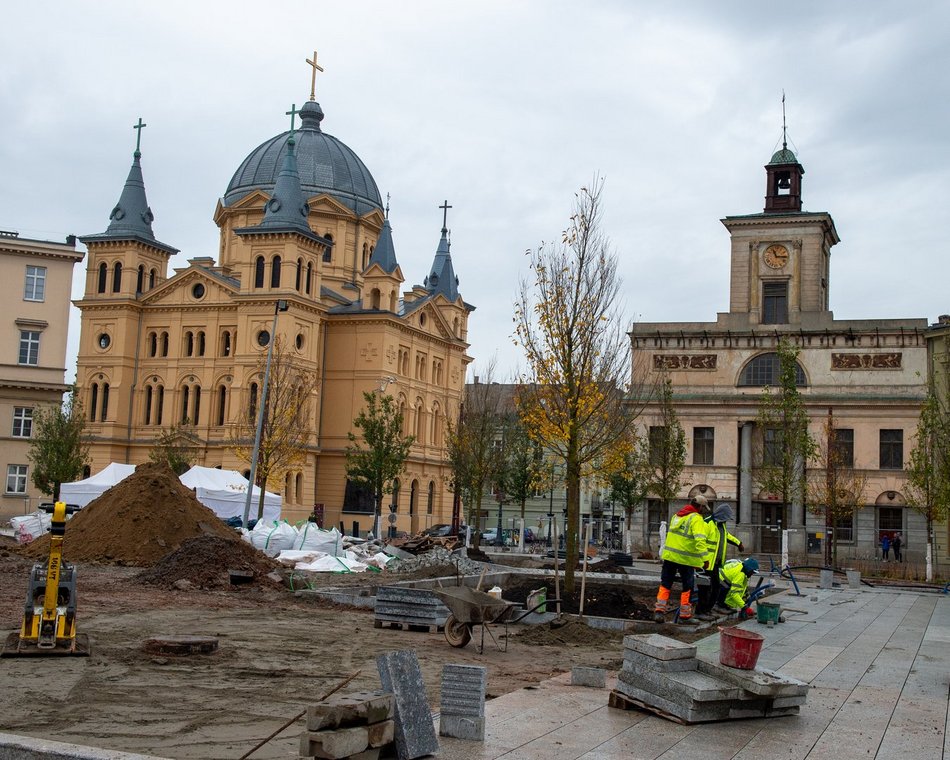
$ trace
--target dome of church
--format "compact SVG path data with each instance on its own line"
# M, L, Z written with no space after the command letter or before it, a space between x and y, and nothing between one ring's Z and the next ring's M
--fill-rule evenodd
M309 100L299 112L302 124L294 133L297 164L302 191L308 197L324 193L328 194L361 216L375 209L382 210L381 198L374 178L359 157L341 141L321 131L320 124L324 116L319 104ZM287 151L287 142L291 134L287 131L272 138L254 149L242 163L233 176L224 195L224 206L230 206L254 190L261 190L271 195L273 191Z

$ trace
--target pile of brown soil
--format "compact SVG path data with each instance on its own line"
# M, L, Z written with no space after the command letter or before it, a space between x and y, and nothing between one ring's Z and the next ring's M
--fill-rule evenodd
M229 571L234 570L251 572L250 583L257 585L280 585L281 581L268 578L268 574L278 571L278 564L243 540L236 541L213 535L203 535L185 540L178 549L168 554L152 567L142 571L133 580L166 588L175 586L177 581L187 581L194 586L204 589L228 588L232 585Z
M240 537L210 510L199 502L192 491L185 487L166 464L138 464L135 472L91 502L67 521L63 547L64 558L70 561L90 561L149 567L190 538L202 535L212 535L240 543ZM36 559L48 557L50 537L49 533L26 546L23 554Z
M586 646L599 647L615 642L619 645L623 638L623 632L591 628L585 623L577 619L559 618L545 624L529 626L517 636L517 642L532 645Z

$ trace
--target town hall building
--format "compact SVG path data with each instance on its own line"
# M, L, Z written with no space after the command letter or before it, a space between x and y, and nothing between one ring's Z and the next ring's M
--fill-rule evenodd
M310 100L292 116L291 128L261 143L239 164L213 214L221 236L216 258L202 251L171 272L168 264L178 249L155 236L138 144L125 186L103 232L80 237L88 249L84 295L75 302L82 315L76 382L87 415L93 473L112 462L145 463L161 431L179 425L185 444L197 451L197 464L249 472L249 463L229 445L235 427L254 414L262 392L261 361L276 333L295 365L316 378L305 426L308 440L303 462L267 488L284 496L283 518L304 519L316 508L325 523L372 528L374 500L347 482L344 453L355 417L364 408L364 391L391 395L403 413L405 432L416 437L396 493L383 501L396 506L396 528L413 531L451 520L453 501L445 452L445 422L458 416L468 363L468 318L474 307L462 300L450 250L445 203L440 238L433 237L435 253L421 285L408 286L397 259L388 214L372 174L352 149L323 130L324 113L311 88Z
M766 166L766 201L762 212L723 218L731 239L729 312L719 314L714 322L636 324L629 333L635 374L671 380L674 407L687 438L687 456L679 498L671 507L671 514L697 493L713 503L731 503L739 521L734 531L753 552L779 553L783 530L788 530L791 551L823 553L824 519L812 513L801 495L788 505L760 486L754 453L769 431L758 430L756 421L764 388L779 385L777 347L783 339L798 350L797 386L809 413L811 435L819 439L829 409L834 414L839 451L866 481L861 507L839 527L838 557L876 557L881 536L902 532L907 556L921 558L927 540L922 516L908 507L907 467L928 378L926 318L835 320L829 302L832 250L840 239L831 214L802 209L803 166L784 142ZM634 534L655 546L660 522L670 517L652 497ZM640 418L644 436L660 421L654 401Z

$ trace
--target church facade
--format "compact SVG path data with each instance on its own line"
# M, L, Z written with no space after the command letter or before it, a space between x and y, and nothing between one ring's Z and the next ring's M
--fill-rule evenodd
M176 426L201 465L250 472L249 463L233 447L234 430L254 416L263 388L261 362L276 334L294 366L305 370L315 381L304 425L308 438L303 461L267 488L284 496L283 518L304 519L316 509L324 525L373 527L373 501L346 482L344 450L367 391L392 395L403 413L405 430L416 438L396 492L382 503L396 505L396 529L413 531L451 520L453 501L445 452L445 421L458 416L468 363L468 318L473 309L459 294L445 220L424 284L407 287L395 253L391 226L373 176L352 149L322 130L323 110L312 97L292 118L291 128L260 144L239 166L213 213L221 237L216 259L205 254L189 258L186 266L169 271L171 257L179 251L154 236L138 147L126 182L104 232L81 237L88 249L85 292L76 303L82 314L76 381L87 413L93 473L111 462L144 463L161 432Z
M670 509L677 510L693 495L703 494L712 502L730 502L738 519L736 532L753 551L779 553L783 530L789 530L790 550L823 556L824 522L803 494L787 505L761 487L755 460L770 432L759 430L756 421L764 388L778 385L777 347L784 339L798 350L798 387L809 414L811 434L818 439L829 411L834 416L839 450L866 481L861 507L838 530L838 558L880 556L880 538L902 531L907 556L922 558L927 536L922 517L908 506L906 470L927 385L927 319L835 320L829 304L832 247L840 240L830 213L802 211L803 166L785 144L766 165L766 194L763 212L722 219L730 235L730 308L713 322L636 324L629 334L635 371L649 378L670 378L674 407L687 438L687 457L678 501ZM659 523L669 518L651 498L636 531L655 546ZM648 405L641 421L644 435L660 424L655 403ZM807 461L806 472L818 465Z

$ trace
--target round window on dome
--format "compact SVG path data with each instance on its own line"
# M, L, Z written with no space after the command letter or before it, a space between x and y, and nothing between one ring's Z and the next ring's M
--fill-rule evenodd
M257 341L259 346L263 347L268 345L270 341L270 333L266 330L261 330L257 335Z
M196 300L200 300L204 296L206 291L205 286L201 283L197 283L192 287L191 294Z

